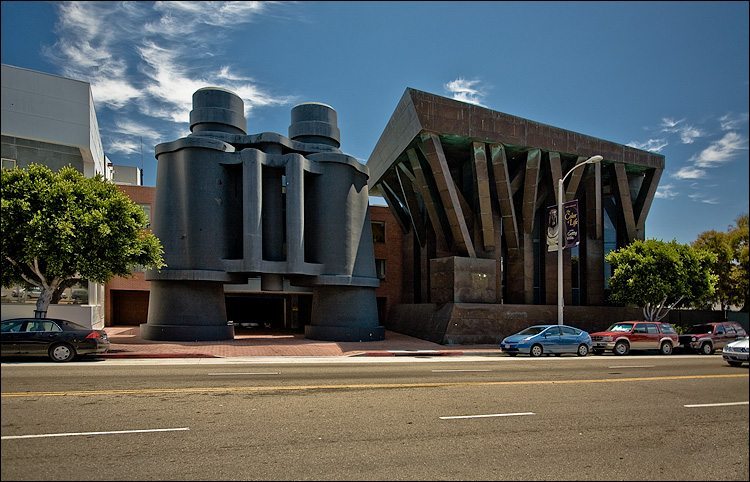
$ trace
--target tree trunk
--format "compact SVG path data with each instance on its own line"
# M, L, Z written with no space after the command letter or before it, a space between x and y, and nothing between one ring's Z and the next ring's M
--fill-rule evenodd
M53 295L54 289L50 288L42 288L41 294L37 300L36 304L36 308L34 312L34 318L43 318L47 317L47 313L49 305Z

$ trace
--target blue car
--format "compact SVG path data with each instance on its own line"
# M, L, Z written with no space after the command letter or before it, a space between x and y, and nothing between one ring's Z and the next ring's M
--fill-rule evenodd
M559 355L565 353L574 353L580 356L587 356L592 349L592 341L589 333L580 329L564 325L537 325L529 327L518 333L507 337L500 344L501 350L511 356L521 353L528 354L533 357L538 357L544 354L552 354Z

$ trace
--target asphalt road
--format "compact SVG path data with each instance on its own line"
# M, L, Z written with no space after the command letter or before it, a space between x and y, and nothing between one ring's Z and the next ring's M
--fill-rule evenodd
M464 357L297 360L293 363L274 360L113 360L70 363L2 363L2 480L744 480L748 480L748 368L730 368L717 356L677 356L605 356L548 358Z

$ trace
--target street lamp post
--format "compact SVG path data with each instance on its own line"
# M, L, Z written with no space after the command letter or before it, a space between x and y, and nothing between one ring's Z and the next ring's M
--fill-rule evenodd
M599 162L604 158L598 154L589 158L582 163L578 164L569 170L564 176L560 178L558 185L558 204L557 208L558 242L557 250L558 254L557 258L558 270L557 277L558 305L558 325L563 325L563 310L564 306L563 287L563 251L565 242L563 204L564 181L575 169L585 165Z

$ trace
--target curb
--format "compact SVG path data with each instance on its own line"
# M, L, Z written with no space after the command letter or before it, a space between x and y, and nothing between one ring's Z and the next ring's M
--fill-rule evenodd
M385 356L460 356L464 355L464 351L449 351L427 350L390 350L386 351L368 351L362 352L352 356L368 356L372 357Z
M104 353L97 356L104 358L128 358L132 359L143 358L221 358L213 355L202 353L173 353L169 354L165 353L161 354L125 353Z

